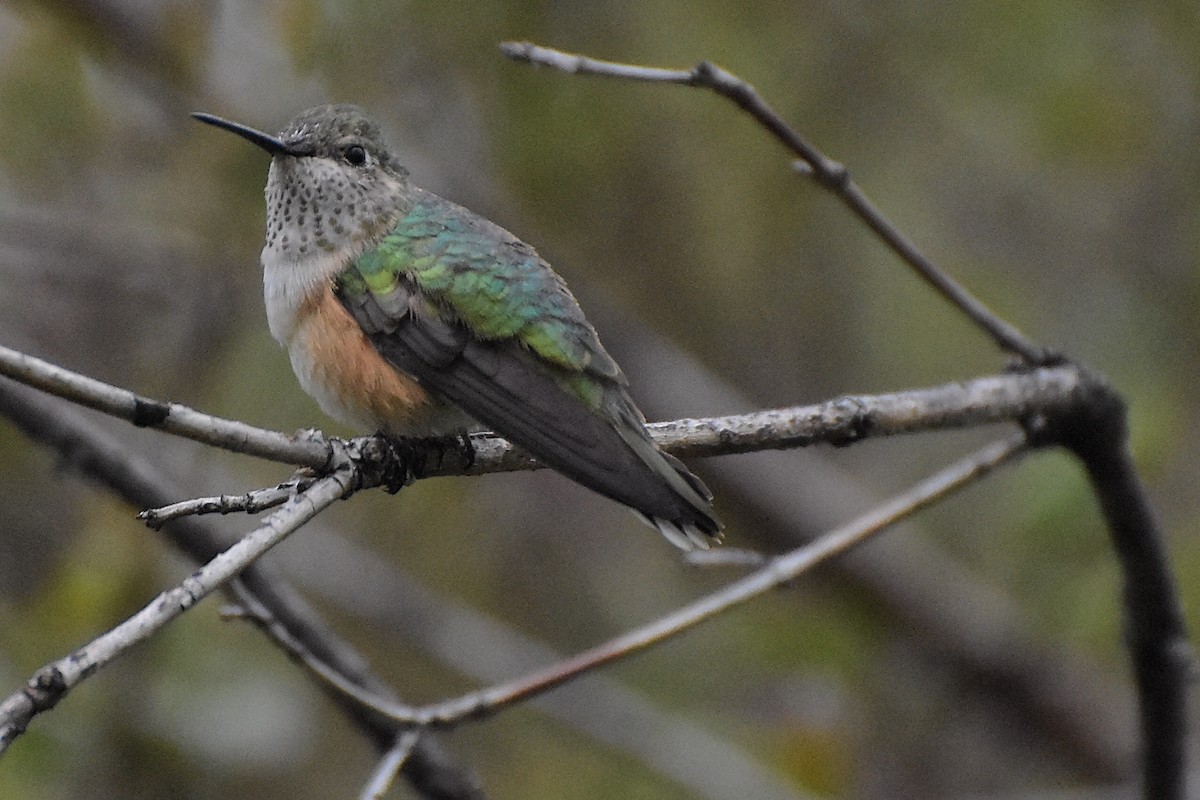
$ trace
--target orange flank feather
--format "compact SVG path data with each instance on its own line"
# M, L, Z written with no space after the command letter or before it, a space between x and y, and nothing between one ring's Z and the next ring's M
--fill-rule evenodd
M326 284L309 296L297 310L293 332L288 347L293 364L305 387L331 416L353 425L384 430L400 435L425 432L446 409L416 382L387 363L366 337L357 323L333 294L332 287Z

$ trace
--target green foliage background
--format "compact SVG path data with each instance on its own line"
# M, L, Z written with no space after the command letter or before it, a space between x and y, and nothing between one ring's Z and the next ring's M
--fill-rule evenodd
M620 361L630 363L653 330L742 394L721 407L702 405L652 372L627 370L651 417L718 414L931 384L1001 370L1002 358L815 186L789 169L787 154L724 100L692 90L573 77L506 62L496 43L518 38L613 59L682 67L709 58L744 77L805 135L847 166L875 201L934 258L1016 326L1108 374L1130 401L1135 451L1161 513L1188 608L1197 606L1197 373L1200 31L1193 3L945 2L428 2L28 2L0 6L0 341L147 394L277 429L334 428L299 390L262 317L258 258L266 161L257 150L187 119L199 108L272 130L316 102L358 102L377 116L419 183L489 216L537 246L569 280ZM1091 786L1133 775L1129 760L1112 773L1083 763L1013 706L1002 687L973 687L919 630L908 629L847 576L833 569L609 672L674 714L742 748L801 792L836 797L929 797ZM477 683L408 640L401 606L381 625L351 571L326 564L341 592L314 589L311 540L345 539L433 590L568 653L671 609L729 577L692 571L620 509L546 474L421 483L396 496L359 496L283 547L281 557L407 699L436 700ZM375 754L298 670L248 627L219 621L211 600L39 718L0 764L0 797L262 798L348 796L366 780ZM0 422L0 692L130 614L189 568L124 506L85 486ZM1124 724L1115 734L1133 751L1113 556L1076 465L1053 454L1033 459L923 517L914 532L1019 604L1032 639L1090 666ZM689 797L689 792L645 763L530 707L446 735L496 798ZM821 456L877 495L901 488L987 436L978 432L870 444ZM286 471L116 426L114 432L198 496L279 482ZM738 500L713 481L732 545L772 549L775 518Z

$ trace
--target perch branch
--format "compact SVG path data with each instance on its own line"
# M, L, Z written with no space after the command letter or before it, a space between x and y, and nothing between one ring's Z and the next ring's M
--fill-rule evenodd
M203 443L231 451L316 469L326 469L332 454L329 443L313 431L291 436L208 415L179 404L156 401L0 345L0 374L24 384L118 418L139 427L155 428Z
M666 451L681 457L700 457L807 446L822 442L842 446L867 437L891 436L933 430L963 428L989 423L1020 420L1035 415L1051 415L1074 406L1081 382L1080 371L1071 365L1028 370L893 394L844 396L820 404L754 412L746 414L649 424L651 435ZM322 470L330 463L332 443L315 430L295 437L207 415L176 403L161 403L0 346L0 374L79 404L140 425L150 425L137 409L156 408L154 427L228 450ZM416 477L467 475L540 468L541 464L492 433L471 436L471 453L464 452L457 438L409 441L405 446L419 455ZM235 504L206 498L189 502L188 510L215 504L217 511ZM364 450L374 449L368 436L355 441ZM149 514L152 520L162 511L158 508ZM386 459L386 454L378 453L372 457Z

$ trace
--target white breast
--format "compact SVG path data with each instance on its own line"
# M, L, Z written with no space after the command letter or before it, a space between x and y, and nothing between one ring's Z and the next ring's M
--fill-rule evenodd
M295 333L298 313L301 307L315 292L324 288L322 284L330 280L341 268L343 261L334 253L322 253L299 261L269 245L263 248L261 255L264 279L264 302L270 330L277 342L286 347L290 345Z

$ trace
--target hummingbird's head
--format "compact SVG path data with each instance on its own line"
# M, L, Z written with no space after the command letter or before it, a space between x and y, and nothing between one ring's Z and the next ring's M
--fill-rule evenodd
M319 106L306 110L293 119L273 142L278 142L282 153L299 158L320 158L342 164L359 172L377 169L392 173L399 177L407 177L407 172L390 154L377 124L367 116L361 108L353 105L338 104Z
M356 105L323 105L303 111L276 136L208 114L192 114L198 120L235 133L271 153L272 159L266 188L267 208L267 247L295 261L324 253L360 252L390 230L411 204L407 172L387 149L377 125Z

